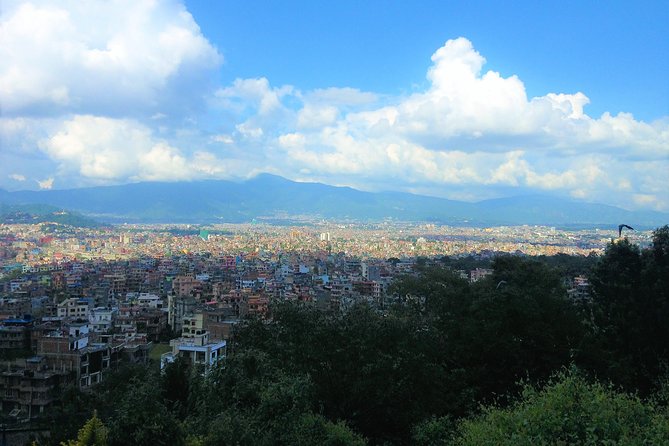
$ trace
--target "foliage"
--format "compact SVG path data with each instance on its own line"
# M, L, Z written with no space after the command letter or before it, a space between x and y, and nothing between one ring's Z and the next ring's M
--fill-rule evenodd
M449 444L453 440L455 428L455 424L451 417L445 416L447 417L435 418L431 418L420 423L414 427L412 441L417 446L444 446Z
M535 258L550 268L556 271L563 277L573 277L579 275L587 275L597 261L599 257L592 251L589 256L577 255L570 255L562 253L550 256L543 255Z
M490 258L480 258L473 255L462 257L456 257L444 256L440 259L442 264L446 267L452 270L462 270L469 271L478 268L490 268L492 262Z
M232 356L223 367L219 367L208 374L204 383L208 391L201 394L201 399L197 404L201 413L193 413L186 423L197 436L202 445L234 444L245 445L273 445L277 444L294 445L328 444L335 445L360 445L365 443L361 437L353 432L343 422L333 423L313 412L313 387L309 377L302 375L291 375L275 368L266 354L253 350L248 350ZM217 414L212 422L206 422L205 414Z
M414 293L421 297L422 306L416 309L426 324L430 340L436 343L430 361L444 361L450 373L460 371L461 378L453 384L459 387L460 403L442 412L460 416L474 409L467 399L472 402L503 395L511 391L519 379L529 375L534 379L546 379L553 370L569 363L573 353L580 343L584 328L579 311L567 298L559 277L541 263L511 256L497 257L493 263L494 275L471 285L449 271L440 269L424 271L419 277L408 277L394 285L397 294ZM561 320L561 324L554 324L555 319Z
M322 416L310 413L301 416L298 420L292 427L287 444L303 446L312 446L322 445L329 446L362 446L366 444L363 438L349 429L347 425L343 422L334 423L329 421Z
M148 446L171 445L176 446L184 444L184 436L179 422L160 397L160 390L157 384L157 376L149 376L147 381L132 380L130 384L131 390L125 393L117 404L113 414L108 421L109 431L109 446L131 444L139 446L144 445Z
M65 211L59 208L52 206L40 204L10 204L0 203L0 223L9 224L31 224L49 222L75 227L96 228L102 226L99 222L75 212Z
M307 374L312 382L314 397L328 419L347 419L353 428L367 436L395 442L404 437L413 423L428 414L440 404L434 390L445 389L452 380L441 373L442 364L431 364L425 359L436 354L436 347L416 319L402 314L383 316L366 306L356 306L343 317L328 316L305 306L283 304L274 308L273 320L270 324L253 323L240 330L237 354L249 348L261 349L276 367L290 374Z
M40 439L40 443L58 445L62 442L66 442L70 439L77 437L79 429L81 428L81 420L89 419L93 416L95 405L93 395L79 391L74 385L71 385L59 390L60 402L59 407L54 408L51 413L49 424L50 429L48 437Z
M669 443L669 412L666 406L661 407L652 402L643 401L636 396L618 392L610 386L589 383L580 375L573 370L567 373L563 372L554 377L542 391L528 385L524 388L521 400L508 408L491 407L485 408L481 416L462 421L458 427L455 439L451 444L466 446L538 445L542 444L569 445L623 444L628 445L656 445Z
M89 419L79 431L76 440L71 440L61 443L62 446L107 446L108 430L97 416L97 413L94 413L92 418Z
M615 241L608 245L605 253L594 267L591 278L594 294L592 311L594 327L590 341L592 346L603 353L598 356L594 354L590 357L592 367L602 376L612 380L630 390L637 390L647 395L656 387L658 378L669 364L669 326L666 322L669 318L669 225L654 231L653 242L650 248L642 251L626 239Z

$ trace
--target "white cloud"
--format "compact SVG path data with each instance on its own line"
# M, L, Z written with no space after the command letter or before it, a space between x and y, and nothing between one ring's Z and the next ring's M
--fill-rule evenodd
M546 191L623 206L669 210L669 118L646 124L628 113L587 115L588 92L549 92L529 99L522 79L485 69L485 59L466 38L451 39L434 52L426 75L428 86L412 94L397 96L379 95L346 87L302 91L290 85L273 86L267 78L239 79L209 95L205 114L185 113L190 102L202 99L204 82L191 82L221 64L222 55L209 43L183 5L175 0L160 2L146 0L93 3L66 0L62 2L8 3L1 14L0 95L4 116L0 118L0 166L19 157L45 155L51 165L42 165L28 177L41 179L57 170L58 186L116 183L128 181L242 177L265 171L290 177L372 189L404 190L458 198L489 198L495 190ZM23 164L0 171L3 177L27 171Z
M505 186L526 190L556 191L587 199L632 207L650 205L657 209L669 210L669 199L662 188L651 184L658 181L656 171L669 171L669 123L665 120L649 124L635 120L631 114L621 113L615 116L605 112L600 118L589 117L584 108L590 101L584 93L552 93L529 99L522 82L515 75L505 78L495 71L482 72L485 60L465 38L450 40L432 56L433 64L426 74L431 86L407 97L385 98L385 105L375 108L366 103L362 109L342 112L334 94L321 94L318 102L305 99L318 95L301 94L303 105L292 128L275 139L284 154L283 173L308 171L312 179L327 178L345 184L373 184L392 189L412 189L414 184L431 184L435 195L460 196L469 188ZM656 198L651 200L634 197L645 193ZM649 162L654 167L644 173L642 163L647 169Z
M52 189L54 183L54 179L55 178L51 177L49 178L41 181L37 181L39 188L43 190L48 190Z
M322 105L318 106L307 104L299 111L297 119L297 128L320 128L334 124L339 116L339 111L335 106Z
M364 92L357 89L346 87L342 88L330 87L331 88L319 89L309 92L304 95L304 99L305 103L316 103L340 106L350 106L371 104L379 100L376 94L369 92Z
M220 134L222 135L215 135L211 137L212 141L225 144L232 144L234 143L234 139L230 135L224 134Z
M244 138L251 140L258 140L263 136L264 132L261 127L254 126L248 122L237 124L236 129Z
M290 133L292 134L287 134L279 136L279 144L280 146L288 149L293 148L303 148L306 140L303 134L297 133Z
M133 120L108 118L86 115L78 115L62 123L58 131L39 143L40 148L58 163L59 173L63 175L71 175L76 174L91 181L116 182L124 181L157 180L186 180L209 175L213 173L222 174L228 173L223 161L206 152L199 152L193 157L189 157L165 141L154 136L149 128Z
M204 37L192 17L181 4L173 1L121 0L113 2L81 2L77 1L9 2L3 9L0 19L0 33L3 43L0 47L0 99L5 113L43 113L47 110L58 111L127 113L131 108L152 109L169 97L169 85L180 85L179 77L189 78L220 64L222 57Z
M216 98L225 106L229 108L237 108L240 112L244 110L248 107L254 107L257 113L262 116L270 114L283 108L281 101L282 97L292 93L292 87L286 86L279 88L272 88L266 78L257 78L255 79L236 79L232 86L217 90L215 94Z
M26 181L26 177L24 175L16 173L12 173L14 174L10 174L9 177L10 178L16 181L22 182Z

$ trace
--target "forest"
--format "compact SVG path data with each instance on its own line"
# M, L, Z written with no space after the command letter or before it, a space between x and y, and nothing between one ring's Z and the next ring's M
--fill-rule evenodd
M426 267L395 282L391 291L399 297L396 304L382 312L362 304L343 314L330 314L301 303L275 303L270 321L248 319L236 330L225 360L206 373L178 360L161 373L157 367L124 366L106 378L91 394L68 389L57 414L50 423L51 436L38 439L36 444L99 445L462 445L610 444L645 445L669 444L669 225L654 231L652 245L642 249L625 238L611 242L603 255L586 263L582 259L499 256L492 261L493 275L472 284L460 278L448 266ZM565 270L586 267L592 288L590 298L577 301L568 298L562 277Z

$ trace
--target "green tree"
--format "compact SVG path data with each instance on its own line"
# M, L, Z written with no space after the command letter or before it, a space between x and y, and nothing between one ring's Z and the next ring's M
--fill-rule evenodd
M313 385L309 377L303 374L291 374L276 367L270 360L269 355L257 350L247 349L228 357L224 366L216 368L206 377L205 384L209 391L198 405L203 411L187 420L187 424L202 445L312 445L320 444L343 445L357 445L364 444L363 440L343 423L333 423L315 413Z
M146 381L133 380L130 384L130 390L124 394L120 395L113 414L108 421L110 446L120 445L171 446L178 446L184 444L184 437L179 420L166 406L160 395L160 389L157 384L158 376L149 376Z
M71 440L61 443L62 446L107 446L108 431L100 419L98 418L97 413L94 413L92 418L89 419L79 431L76 440Z
M93 416L95 404L93 395L81 392L75 385L68 385L66 388L56 389L56 396L60 396L59 404L53 409L50 415L50 425L49 436L39 440L45 444L57 445L76 437L81 426L81 419L88 419Z
M653 244L642 252L638 246L629 242L626 238L609 244L604 254L593 269L591 280L593 288L593 315L594 329L591 344L603 354L599 357L593 356L592 367L602 375L609 378L631 390L637 390L646 395L656 387L658 378L666 368L669 360L669 328L666 323L669 312L669 228L665 226L654 231Z
M653 401L644 401L636 396L615 391L612 387L588 382L577 372L559 373L541 391L527 385L522 394L522 399L508 408L487 407L480 416L462 421L459 425L454 439L445 444L481 446L492 445L498 446L547 445L588 445L603 444L652 445L669 444L669 413L666 406L661 406ZM430 444L444 444L437 441Z
M363 446L367 443L360 435L354 432L343 422L334 423L327 420L322 416L309 413L301 416L291 429L288 444L299 446Z
M584 329L578 309L568 300L559 276L552 270L539 262L514 256L504 256L494 259L492 276L473 284L474 297L467 319L463 322L459 353L468 366L472 386L478 387L481 397L488 398L509 394L519 379L526 378L540 380L548 378L553 371L570 363L583 338Z
M418 446L445 446L451 443L454 438L456 425L451 417L446 416L439 418L431 418L416 425L413 431L412 443Z
M201 385L202 371L201 367L191 367L187 360L179 356L174 362L167 365L161 374L160 379L160 386L161 394L169 411L182 421L193 408L192 404L198 397L198 392L202 391Z

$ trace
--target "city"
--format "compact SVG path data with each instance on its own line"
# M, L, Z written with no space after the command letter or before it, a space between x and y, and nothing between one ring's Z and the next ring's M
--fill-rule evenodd
M669 445L669 12L669 1L652 0L629 2L456 0L218 1L175 0L0 0L0 446L372 446Z
M225 347L235 327L244 317L268 317L269 308L277 302L298 300L326 311L343 312L362 301L382 311L399 297L388 291L395 278L416 272L416 264L439 264L442 257L475 259L481 267L454 270L461 277L473 283L492 273L490 262L497 255L538 256L564 255L597 258L617 235L615 231L598 229L569 231L545 227L456 228L431 224L389 223L372 224L316 222L308 226L276 226L258 223L217 225L206 227L187 225L124 225L99 229L79 228L47 222L33 225L0 225L0 356L5 358L2 408L17 420L45 414L56 400L52 390L72 381L83 390L97 383L123 359L147 364L151 349L165 350L168 343L173 350L162 353L161 368L194 345L200 347L204 355L192 357L194 363L210 366L225 355ZM588 279L579 275L563 278L574 296L587 297ZM630 232L630 240L642 246L651 244L652 231ZM13 391L13 377L23 377L21 392ZM27 383L25 372L53 371L33 374Z

